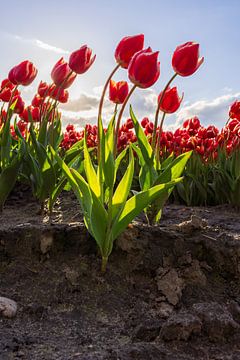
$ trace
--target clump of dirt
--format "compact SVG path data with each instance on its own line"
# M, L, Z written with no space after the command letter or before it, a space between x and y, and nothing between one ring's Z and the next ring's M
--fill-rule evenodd
M240 231L239 214L229 207L194 208L172 205L166 206L160 226L149 227L139 218L116 242L105 276L100 273L100 259L94 241L86 232L77 202L71 193L64 193L56 207L51 220L47 215L37 215L39 207L33 199L22 190L23 194L14 194L7 204L1 217L0 240L0 296L14 300L19 308L14 318L0 317L0 359L59 360L79 359L84 360L148 360L198 360L240 359Z

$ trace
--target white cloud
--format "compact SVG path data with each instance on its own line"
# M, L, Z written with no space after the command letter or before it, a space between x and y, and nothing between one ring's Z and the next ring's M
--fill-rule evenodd
M215 126L222 127L228 119L228 115L229 107L235 100L240 98L240 92L233 94L227 94L223 95L211 100L203 100L197 101L191 104L183 106L177 113L175 118L175 122L169 125L169 128L176 128L181 125L184 120L193 116L198 116L202 124L205 125L214 124Z
M45 50L60 54L69 54L69 51L68 51L64 49L53 46L42 41L41 40L32 38L33 39L24 38L18 35L10 34L6 34L10 37L18 41L24 42Z
M233 94L226 94L211 100L206 99L197 101L191 104L189 101L185 101L179 111L175 114L167 116L165 121L164 128L169 130L173 130L180 126L186 119L194 116L198 116L202 124L205 125L213 124L221 128L227 120L229 107L235 100L240 98L240 92ZM63 123L73 122L82 126L83 126L87 123L97 124L97 119L98 107L100 96L99 92L95 90L94 95L90 95L85 93L81 95L78 99L70 100L68 104L61 106L63 117ZM133 109L139 121L145 116L149 117L153 122L156 109L157 97L157 93L152 89L141 90L137 89L130 101L133 107ZM114 106L106 97L104 104L104 108L103 117L107 123L113 114ZM127 106L124 115L123 119L129 117L129 106Z

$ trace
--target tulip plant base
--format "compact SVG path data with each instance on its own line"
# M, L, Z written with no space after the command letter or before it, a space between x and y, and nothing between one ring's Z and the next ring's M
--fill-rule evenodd
M8 200L1 218L0 241L0 295L16 301L19 308L14 319L0 318L0 359L63 360L75 359L88 360L165 359L170 360L227 359L240 359L240 353L240 235L239 214L229 207L197 208L187 208L182 206L170 205L165 208L160 226L150 228L140 219L134 223L116 243L105 275L100 274L100 260L94 242L87 234L74 196L70 193L64 193L54 211L51 225L46 217L37 215L37 204L23 191L19 191Z

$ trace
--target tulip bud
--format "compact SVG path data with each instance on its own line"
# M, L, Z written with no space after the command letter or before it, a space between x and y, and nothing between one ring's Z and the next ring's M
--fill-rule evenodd
M32 106L36 107L40 107L44 101L44 98L40 97L37 93L32 100L31 105L32 103Z
M13 90L14 86L9 79L4 79L3 81L2 79L1 85L1 89L6 88L11 89L9 90Z
M64 89L65 89L71 86L77 75L76 73L73 73L69 66L64 60L62 57L55 65L52 70L51 75L53 81L55 85Z
M118 64L122 65L120 66L127 69L130 62L133 56L138 52L143 49L144 43L144 37L143 33L138 35L125 37L119 42L115 51L115 58Z
M173 54L172 61L172 65L174 70L178 75L183 76L183 77L192 75L200 66L203 62L205 58L199 58L199 44L192 42L188 42L184 44L177 47Z
M148 123L149 123L149 119L146 117L144 117L141 122L142 127L145 128Z
M47 96L48 96L49 85L45 82L43 82L41 81L38 87L38 93L40 97L45 98Z
M49 96L53 99L59 101L61 103L66 103L68 101L69 95L68 91L67 90L60 87L58 87L54 85L52 85L49 89Z
M94 55L91 59L92 54L92 50L85 45L80 48L80 49L75 51L70 55L69 62L69 66L71 70L78 74L82 74L86 72L90 67L93 63L95 61L96 55Z
M110 80L109 91L109 99L116 104L122 104L125 100L128 94L128 83L125 81L116 82L112 80Z
M18 65L11 69L8 75L8 79L10 80L12 84L17 85L22 85L26 86L32 83L35 78L37 74L37 70L32 63L27 60L22 62Z
M10 89L6 87L0 92L0 100L2 100L4 102L9 102L11 98L12 93Z
M229 116L231 119L235 119L240 120L240 101L235 101L231 106L229 112Z
M179 108L183 98L183 94L181 98L180 98L177 91L177 87L173 87L173 88L168 87L167 89L162 96L162 91L159 95L158 100L160 110L166 113L172 113L176 112Z
M27 106L23 111L19 116L20 116L20 118L26 122L32 122L30 121L38 122L40 119L40 111L38 107Z
M24 108L24 103L21 97L22 96L16 95L18 96L14 96L11 101L11 105L12 104L16 103L15 104L13 112L19 114L21 114L23 112Z
M158 62L158 56L159 52L152 52L150 47L141 51L140 51L134 55L129 65L128 70L129 79L137 86L141 88L147 88L153 85L158 79L160 75L160 62Z

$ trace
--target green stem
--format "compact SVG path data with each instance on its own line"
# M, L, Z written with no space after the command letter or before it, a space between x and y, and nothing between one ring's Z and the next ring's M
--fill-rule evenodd
M178 74L176 72L170 79L163 90L160 98L158 104L155 115L155 120L153 132L152 143L152 147L153 151L155 149L156 141L157 129L158 123L158 119L160 108L163 98L164 95L167 89L170 85L173 80L175 79Z
M108 261L108 257L106 257L102 256L101 268L101 272L104 273L106 272L106 269Z
M161 136L162 132L163 124L166 114L165 111L162 116L162 118L160 124L158 135L157 141L156 152L156 162L157 168L159 171L160 167L160 150Z
M116 158L117 150L118 133L119 131L121 119L127 103L129 99L134 91L136 89L137 85L134 85L131 89L128 95L123 103L119 113L116 125L115 132L114 149L114 158Z

